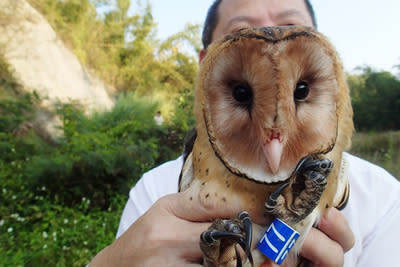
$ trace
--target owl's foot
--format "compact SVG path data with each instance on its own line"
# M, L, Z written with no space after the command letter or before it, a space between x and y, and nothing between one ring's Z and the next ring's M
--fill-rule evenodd
M333 167L333 162L325 158L320 159L312 156L307 156L300 161L297 166L292 175L293 179L277 188L270 196L265 205L267 211L276 217L290 224L294 224L302 220L311 213L313 209L317 206L327 183L327 178ZM289 186L289 190L285 190Z
M251 265L253 266L253 261L250 249L251 249L252 233L252 225L250 215L245 211L241 211L234 220L219 219L215 220L208 230L202 233L200 239L200 246L203 253L204 263L203 261L204 266L232 266L235 262L237 266L242 266L242 258L236 245L239 245L243 250Z

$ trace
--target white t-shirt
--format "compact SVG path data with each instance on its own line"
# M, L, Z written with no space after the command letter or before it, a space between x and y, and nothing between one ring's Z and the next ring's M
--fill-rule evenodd
M400 236L400 183L392 176L382 168L349 154L345 153L345 157L348 162L348 174L350 182L350 197L347 205L343 211L356 238L354 247L345 254L345 266L374 267L380 266L389 267L400 266L399 246ZM149 209L156 200L165 195L177 192L179 175L182 165L182 156L175 160L167 162L147 172L143 176L131 190L119 226L117 237L121 235L135 220Z

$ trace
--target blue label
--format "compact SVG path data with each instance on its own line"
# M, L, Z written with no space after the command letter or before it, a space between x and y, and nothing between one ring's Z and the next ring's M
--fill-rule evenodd
M266 256L278 264L281 265L283 261L286 257L293 246L299 237L299 233L283 222L277 218L273 221L259 241L257 248Z

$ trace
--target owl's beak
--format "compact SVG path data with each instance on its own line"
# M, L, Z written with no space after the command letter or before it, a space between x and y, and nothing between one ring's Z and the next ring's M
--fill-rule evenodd
M278 172L280 164L283 147L282 141L279 135L277 136L272 136L266 140L262 146L264 154L267 160L267 162L272 173L275 174Z

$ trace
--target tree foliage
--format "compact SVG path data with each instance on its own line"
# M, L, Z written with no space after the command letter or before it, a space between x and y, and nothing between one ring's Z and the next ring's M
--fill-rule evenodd
M82 63L94 71L105 81L121 92L133 91L140 95L148 95L157 96L166 112L164 114L172 113L173 100L184 91L193 90L195 77L197 72L197 59L194 54L200 50L199 26L188 24L184 31L178 33L163 41L155 39L156 25L152 17L151 6L148 2L132 5L130 0L29 0L36 8L42 12L64 40L74 51ZM195 53L189 53L191 49Z
M375 71L370 67L361 68L362 73L359 75L349 75L348 80L352 96L352 102L354 110L354 119L357 130L366 131L374 130L378 131L387 130L396 130L400 129L400 121L399 117L400 111L400 82L394 75L389 72L381 72Z

